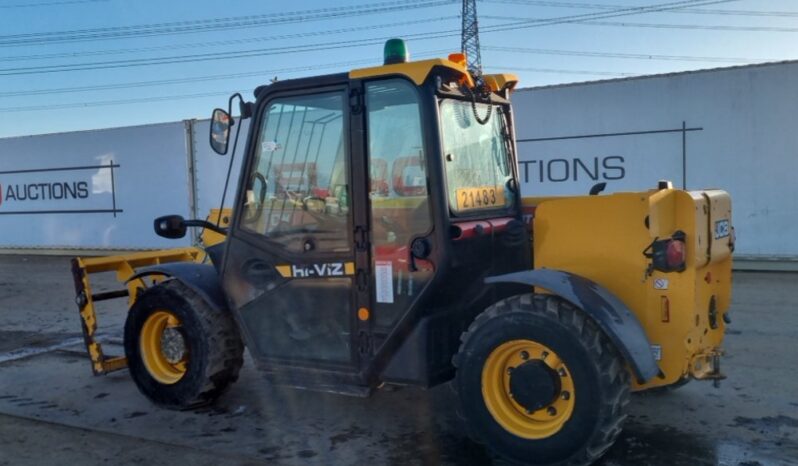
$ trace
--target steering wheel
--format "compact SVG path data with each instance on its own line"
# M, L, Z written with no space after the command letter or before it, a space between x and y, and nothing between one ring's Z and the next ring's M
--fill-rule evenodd
M310 201L320 201L322 206L322 211L318 212L319 213L324 213L325 200L323 198L316 196L307 196L302 199L302 202L303 210L311 212L313 212L314 211L309 208L309 205Z

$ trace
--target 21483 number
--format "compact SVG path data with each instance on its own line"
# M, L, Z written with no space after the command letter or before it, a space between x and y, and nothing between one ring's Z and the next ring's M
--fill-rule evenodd
M490 208L497 206L503 206L505 202L503 190L498 189L494 187L477 187L475 188L462 188L456 190L457 206L458 210L466 210Z

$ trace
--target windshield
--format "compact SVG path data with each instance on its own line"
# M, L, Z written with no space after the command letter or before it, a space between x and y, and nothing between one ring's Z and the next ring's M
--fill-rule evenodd
M472 102L447 99L442 101L440 108L441 127L446 171L447 187L450 209L455 214L488 209L502 209L511 206L514 197L509 189L512 170L510 165L509 140L506 129L504 116L501 106L494 105L489 119L483 126L475 118ZM481 119L489 112L488 104L478 103L475 108Z

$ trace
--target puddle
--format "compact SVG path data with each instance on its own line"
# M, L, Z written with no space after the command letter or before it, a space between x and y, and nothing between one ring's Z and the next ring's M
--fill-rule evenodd
M781 415L777 416L770 416L757 419L736 416L734 420L736 425L746 428L752 431L767 435L778 435L784 428L791 429L798 429L798 419L788 416Z
M628 423L616 443L599 464L603 466L763 466L784 466L798 464L798 445L785 449L781 441L774 439L774 443L747 443L733 440L711 439L702 435L695 435L682 432L674 428L662 426L657 427Z
M65 340L81 336L81 333L48 333L27 331L7 330L0 330L0 353L4 353L25 348L42 348L51 346L59 343Z

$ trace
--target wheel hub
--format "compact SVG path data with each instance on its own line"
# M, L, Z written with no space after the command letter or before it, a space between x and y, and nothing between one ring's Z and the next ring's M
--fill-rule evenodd
M157 310L147 317L140 331L139 348L142 360L148 372L157 382L168 385L176 383L181 380L187 371L188 353L185 338L181 330L182 322L175 314L167 310Z
M512 397L517 403L528 411L533 412L552 404L560 395L562 385L558 374L541 360L530 360L516 367L510 371L510 379L509 390Z
M161 349L164 356L170 364L175 364L183 360L186 352L185 340L180 330L174 327L168 327L163 330L161 337Z
M525 439L539 439L551 437L559 432L572 415L575 404L575 385L568 368L559 355L550 348L536 341L525 339L518 339L502 343L489 354L484 364L482 374L482 392L486 407L498 424L510 433Z

